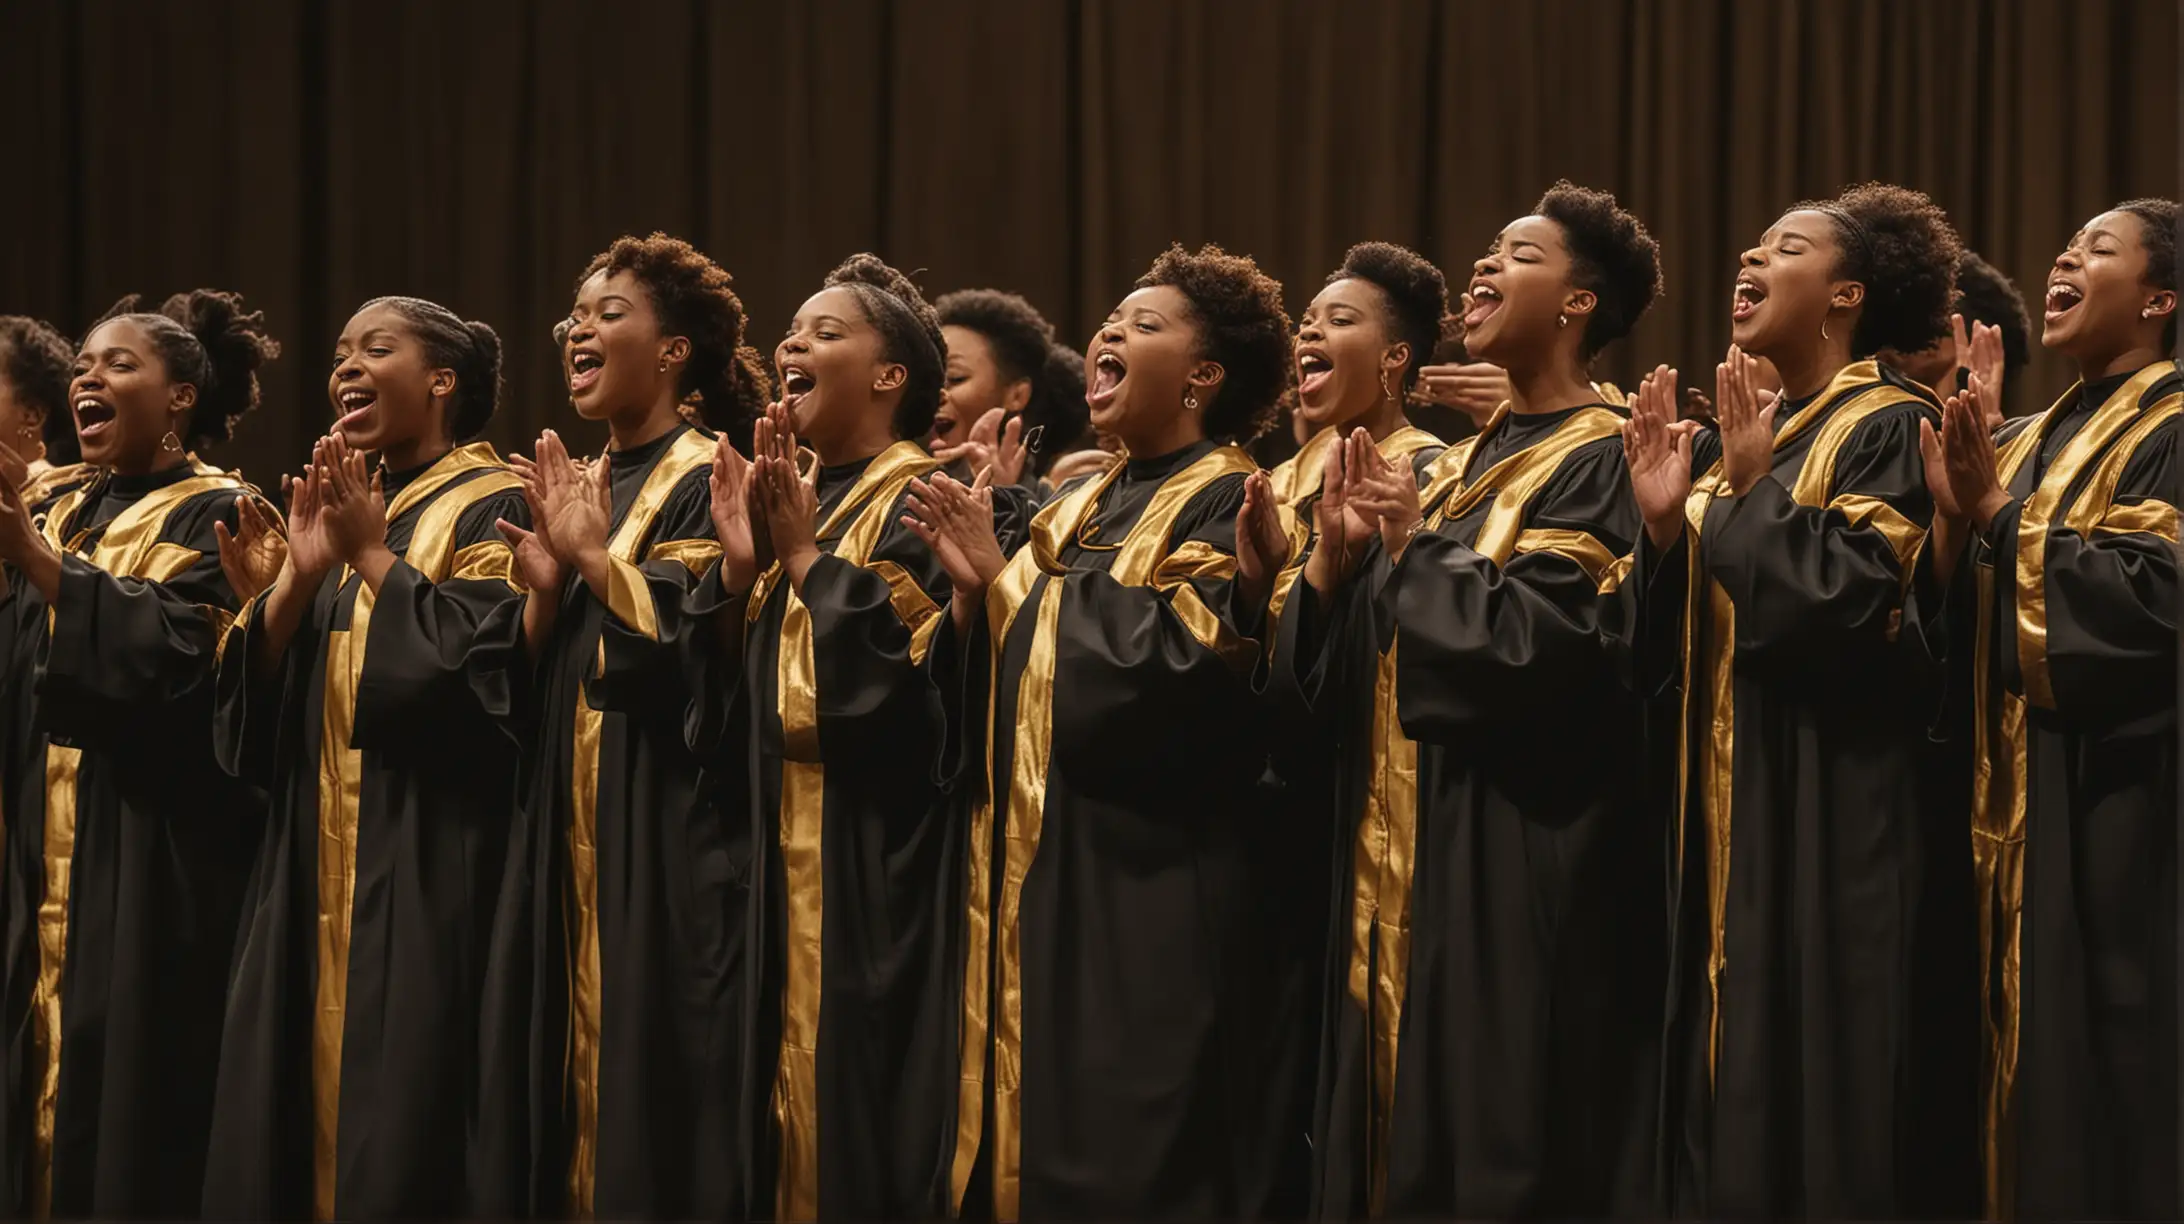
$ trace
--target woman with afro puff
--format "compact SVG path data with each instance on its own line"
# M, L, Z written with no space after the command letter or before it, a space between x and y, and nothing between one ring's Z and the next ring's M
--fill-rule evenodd
M280 349L239 296L201 288L146 311L128 297L92 328L75 357L67 398L90 477L55 499L37 522L23 499L21 456L0 452L0 548L8 589L0 610L14 658L35 662L35 681L6 747L5 957L0 959L0 1016L7 1034L0 1128L0 1210L14 1216L183 1218L196 1214L236 918L263 812L257 793L221 770L212 736L217 649L242 600L223 568L219 541L253 491L235 476L198 462L195 453L220 443L260 398L256 370Z
M1870 183L1791 207L1742 256L1730 303L1734 344L1716 374L1719 432L1674 426L1675 372L1662 367L1646 380L1628 437L1629 462L1648 537L1625 586L1643 691L1680 691L1680 742L1663 745L1677 822L1665 1098L1665 1162L1679 1214L1832 1218L1958 1215L1975 1211L1970 1060L1953 1056L1973 1018L1970 840L1963 804L1928 805L1929 731L1939 687L1903 636L1904 595L1933 510L1918 449L1921 428L1940 419L1930 391L1872 358L1882 348L1915 353L1948 332L1960 244L1943 213L1920 192ZM1755 357L1772 362L1782 382L1779 397L1755 388Z
M1659 291L1658 248L1642 224L1607 194L1561 182L1502 230L1468 281L1463 322L1470 355L1506 371L1510 395L1475 437L1452 446L1421 472L1387 457L1362 428L1323 453L1313 546L1277 629L1277 675L1344 719L1345 803L1335 812L1337 877L1327 1025L1313 1147L1314 1213L1324 1218L1601 1216L1650 1210L1661 931L1636 917L1661 912L1660 872L1624 768L1638 723L1604 628L1602 589L1614 587L1639 528L1618 441L1622 419L1589 379L1592 358L1629 332Z
M523 665L511 550L497 522L529 523L519 479L477 435L494 415L500 380L500 342L492 328L415 297L383 297L362 304L336 339L325 393L334 425L302 475L289 483L285 562L272 524L245 506L242 533L221 540L235 572L268 562L222 651L215 740L228 769L267 791L271 809L246 911L227 1016L204 1199L213 1218L368 1218L460 1215L464 1209L467 1082L475 1060L478 992L503 859L517 762L511 674Z
M1034 519L1029 542L1005 563L979 496L936 480L915 512L951 577L950 618L934 642L936 676L955 678L957 782L971 807L957 1040L961 1061L949 1187L951 1208L1004 1220L1047 1217L1237 1216L1247 1210L1257 1119L1269 1100L1255 1027L1266 1022L1251 988L1251 839L1260 833L1255 789L1266 755L1251 683L1274 572L1240 565L1236 543L1246 502L1274 511L1267 482L1238 444L1265 429L1290 378L1289 329L1279 286L1249 260L1212 247L1164 252L1104 322L1086 357L1092 424L1118 438L1127 461L1068 485Z
M1981 1120L1988 1218L2175 1219L2179 1214L2179 906L2177 824L2177 454L2184 427L2184 381L2176 365L2178 203L2138 198L2090 218L2053 262L2045 285L2043 345L2075 361L2082 381L2049 409L1987 435L1993 389L1978 382L1946 405L1942 428L1926 430L1927 482L1937 504L1932 567L1923 565L1914 596L1941 649L1962 659L1970 705L1977 906L1983 915Z
M481 1217L725 1218L740 1210L737 1153L748 819L706 784L684 733L712 630L684 604L719 555L707 493L718 432L746 426L769 392L760 357L744 343L745 315L726 272L679 238L621 237L585 267L559 339L574 409L609 428L607 453L582 462L549 430L529 461L518 459L535 528L504 524L526 596L517 612L537 668L528 692L531 724L485 983L471 1214ZM701 427L681 411L694 396Z
M944 1215L947 1123L955 1094L953 937L952 877L961 870L961 831L933 776L945 724L924 664L951 588L941 563L903 520L914 489L941 466L922 446L940 403L946 348L933 310L909 278L870 253L846 259L799 308L773 355L784 397L757 423L753 464L721 444L715 457L712 509L723 557L692 594L692 614L712 620L722 644L718 670L692 718L693 741L750 820L751 852L744 1128L751 1218L873 1220Z

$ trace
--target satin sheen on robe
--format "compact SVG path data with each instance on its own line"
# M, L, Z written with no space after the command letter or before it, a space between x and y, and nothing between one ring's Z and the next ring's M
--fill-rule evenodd
M242 888L262 816L261 797L219 770L210 736L215 654L237 605L218 563L214 523L234 524L234 501L249 490L235 477L187 463L143 478L102 477L61 496L44 517L47 539L64 553L59 597L51 607L17 572L8 574L10 614L31 721L13 724L6 835L6 1108L0 1111L0 1200L9 1214L176 1218L194 1213L203 1166L223 998Z
M529 524L519 481L486 443L457 448L421 470L386 475L387 546L398 558L376 595L346 566L322 585L286 654L270 666L253 657L264 598L247 607L222 651L215 736L225 766L268 790L271 809L245 912L229 1001L204 1198L207 1218L368 1219L465 1215L465 1149L474 1100L478 999L516 785L515 673L525 666L512 553L494 523Z
M960 1086L950 1193L966 1213L1002 1218L1233 1217L1240 1208L1266 1092L1250 984L1250 850L1266 748L1250 680L1264 608L1239 606L1234 579L1234 522L1252 460L1240 449L1205 442L1160 459L1134 460L1072 486L1035 518L1030 537L991 589L979 627L961 644L944 627L933 650L962 652L934 670L966 679L955 711L969 721L960 741L973 794L965 887Z
M1300 1218L1309 1208L1313 1106L1318 1077L1329 943L1348 911L1337 914L1335 897L1348 890L1346 839L1368 803L1386 802L1389 781L1373 768L1377 762L1399 772L1415 754L1364 751L1366 737L1385 732L1402 739L1393 717L1391 686L1383 709L1370 688L1339 701L1308 702L1284 673L1254 677L1269 703L1270 763L1261 785L1265 819L1251 846L1256 856L1252 894L1261 914L1253 921L1261 936L1252 949L1263 960L1266 1049L1257 1057L1277 1095L1260 1118L1259 1164L1247 1186L1243 1218ZM1290 534L1291 557L1273 593L1268 622L1279 623L1287 601L1301 591L1301 572L1316 542L1316 513L1327 456L1346 438L1346 430L1321 430L1293 457L1268 473ZM1426 466L1444 450L1438 437L1406 425L1380 440L1377 448L1392 463L1409 466L1422 486ZM1365 637L1358 637L1348 646L1378 655ZM1375 714L1386 715L1376 732Z
M743 1073L752 1217L784 1220L933 1218L944 1214L955 1065L951 1040L959 996L949 995L953 873L961 873L962 835L937 787L934 767L943 731L940 699L922 668L951 586L931 551L900 522L908 483L940 466L913 443L900 442L871 459L817 471L819 550L799 595L776 565L745 597L730 599L710 571L692 598L693 617L733 616L745 635L741 668L699 701L692 743L716 767L738 810L751 812L754 853L748 1033L753 1064Z
M2012 500L1967 547L1965 559L1928 622L1944 652L1966 655L1969 693L1984 1014L1981 1096L1988 1218L2173 1219L2180 1213L2177 817L2177 459L2184 384L2173 361L2073 389L2046 412L2008 424L1998 435L1998 472ZM1927 567L1917 590L1922 604L1940 597Z
M737 1110L748 855L747 818L721 810L684 738L697 652L712 629L686 615L685 599L719 555L709 514L710 435L684 425L650 444L608 454L612 480L609 600L602 601L572 574L531 692L533 720L492 939L483 1008L478 1121L472 1146L473 1212L479 1217L729 1218L739 1210Z
M1920 422L1938 419L1931 392L1868 360L1845 367L1821 392L1778 413L1772 472L1736 498L1719 473L1717 438L1702 434L1685 536L1665 557L1642 544L1626 593L1649 603L1635 619L1680 624L1681 644L1641 669L1674 674L1683 694L1679 790L1664 1161L1678 1214L1724 1217L1961 1217L1976 1210L1973 1065L1944 1048L1931 1058L1919 1052L1968 1018L1973 933L1965 918L1971 838L1963 803L1927 811L1937 679L1902 633L1905 594L1931 513L1918 443Z
M1602 613L1640 526L1620 450L1620 416L1605 406L1496 417L1480 435L1450 448L1427 469L1426 523L1392 571L1375 545L1358 577L1326 604L1302 586L1284 604L1275 670L1317 705L1347 711L1346 770L1366 780L1339 815L1336 939L1325 969L1329 1000L1314 1134L1313 1209L1320 1218L1589 1216L1650 1213L1664 927L1659 827L1648 827L1631 782L1638 709L1622 684Z

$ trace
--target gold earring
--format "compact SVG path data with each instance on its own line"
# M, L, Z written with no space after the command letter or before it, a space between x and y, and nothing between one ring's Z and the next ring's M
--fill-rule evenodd
M176 433L170 429L161 440L161 449L169 454L182 452L183 447Z
M1393 400L1395 397L1394 393L1390 386L1387 372L1384 369L1381 380L1381 384L1385 399Z
M1194 392L1186 392L1183 403L1187 411L1196 411L1198 406Z
M668 359L664 357L660 360L659 371L662 372L667 372L669 365Z
M1822 333L1824 341L1833 339L1828 332L1827 321L1824 317L1822 325Z
M1568 322L1567 314L1558 314L1558 328L1566 328Z

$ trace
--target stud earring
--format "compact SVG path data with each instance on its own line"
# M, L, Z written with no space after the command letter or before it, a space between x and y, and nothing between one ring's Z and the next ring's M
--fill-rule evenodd
M1566 328L1568 322L1567 314L1558 314L1558 328Z
M2141 310L2142 318L2151 318L2154 312L2153 307L2150 305Z
M660 372L667 372L669 364L667 359L663 357L660 362L659 369Z

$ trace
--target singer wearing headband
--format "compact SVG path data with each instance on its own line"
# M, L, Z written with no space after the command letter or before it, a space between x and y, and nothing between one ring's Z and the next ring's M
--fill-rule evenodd
M215 738L228 769L268 792L271 809L243 922L226 1024L204 1199L212 1218L367 1218L462 1215L469 1081L475 1060L478 992L515 787L514 672L523 665L511 551L496 522L529 523L519 480L477 436L496 410L501 346L493 330L419 298L387 297L360 306L335 343L326 392L336 425L288 489L288 551L264 595L247 604L222 652ZM248 571L274 528L245 502L240 532L222 541L231 570Z
M720 1219L742 1210L736 1174L743 938L747 818L706 787L684 731L711 628L683 611L686 598L718 557L707 492L716 434L747 426L768 395L763 360L744 343L745 314L727 273L683 240L659 234L619 238L582 270L560 352L577 415L608 426L608 452L580 463L550 430L527 462L518 460L535 529L502 525L514 548L526 643L537 662L528 696L529 735L484 986L472 1167L474 1219L560 1217Z
M1648 537L1621 592L1633 600L1641 683L1680 685L1681 742L1654 775L1675 788L1678 813L1665 1136L1677 1212L1714 1216L1846 1218L1967 1214L1975 1209L1970 1066L1963 1036L1974 1015L1966 806L1923 804L1922 778L1938 687L1901 638L1905 588L1932 512L1919 451L1920 426L1939 419L1930 391L1871 359L1880 348L1916 353L1947 332L1959 243L1942 212L1920 193L1872 183L1790 209L1742 257L1731 300L1733 347L1716 373L1719 432L1690 437L1673 426L1674 371L1656 370L1628 437L1628 458ZM1780 371L1780 398L1756 390L1756 358Z
M2184 427L2184 381L2177 368L2177 203L2140 198L2091 218L2055 259L2046 282L2043 345L2075 362L2082 380L2051 408L1987 437L1987 387L1948 404L1939 436L1926 438L1928 482L1937 502L1936 553L1965 552L1946 594L1945 649L1964 657L1972 734L1975 844L1985 1010L1981 1095L1988 1219L2175 1219L2179 1214L2179 913L2177 825L2177 450ZM1915 597L1925 605L1935 592L1922 580Z
M241 602L221 563L219 541L252 491L236 477L196 462L192 452L220 443L258 400L257 369L279 349L237 295L199 289L143 313L127 298L90 331L76 357L68 397L84 460L97 475L52 503L39 528L22 498L23 462L12 450L0 452L0 553L8 588L0 607L18 666L33 662L26 722L11 723L6 765L5 954L0 971L8 1069L0 1118L0 1209L13 1216L186 1218L197 1213L225 994L239 908L262 811L253 791L221 770L212 735L216 650Z
M1290 379L1289 330L1279 286L1250 260L1211 247L1165 251L1103 324L1087 355L1092 422L1127 448L1127 462L1071 484L1033 520L1029 541L1004 565L986 509L974 496L941 484L915 511L951 576L950 625L935 636L936 676L950 677L954 776L970 809L959 922L966 934L953 1043L961 1059L949 1180L952 1208L990 1218L1195 1216L1232 1219L1251 1209L1252 1132L1271 1098L1257 1054L1266 1017L1251 988L1251 869L1266 745L1251 684L1274 573L1241 568L1235 546L1248 483L1272 512L1271 492L1238 442L1265 430Z
M933 776L943 731L940 703L923 667L951 589L941 564L903 521L910 490L941 467L922 447L941 399L945 349L935 313L909 278L870 253L847 258L801 306L773 354L784 397L757 425L753 465L722 444L714 457L712 510L723 557L692 595L693 615L713 620L721 642L720 680L702 684L692 742L720 776L732 810L750 812L752 856L747 1048L753 1052L740 1123L749 1139L748 1218L781 1220L934 1218L945 1214L938 1175L957 1070L946 1028L958 1003L942 950L953 946L952 876L961 870L962 838Z

